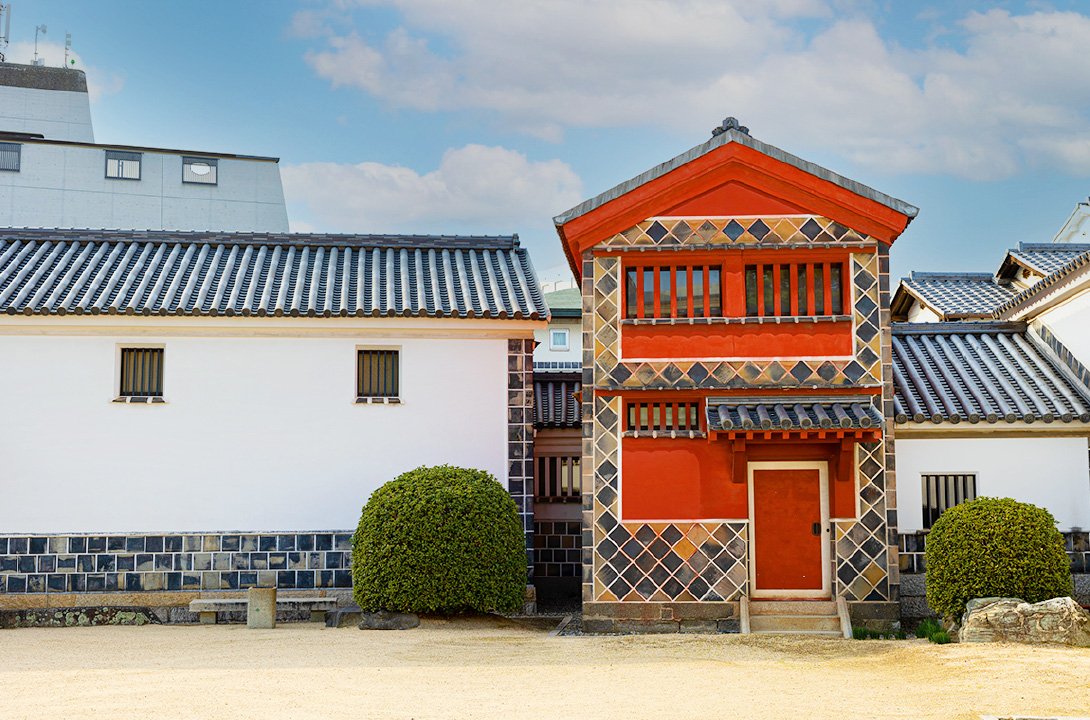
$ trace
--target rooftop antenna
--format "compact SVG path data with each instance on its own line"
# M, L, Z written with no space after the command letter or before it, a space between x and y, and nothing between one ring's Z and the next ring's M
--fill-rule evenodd
M35 45L34 60L33 65L38 66L44 64L44 60L40 63L38 59L38 53L37 49L38 37L39 31L42 35L46 34L47 27L45 24L36 26L35 37Z
M65 55L64 68L68 70L69 62L69 54L72 42L70 33L66 33L65 48ZM70 61L74 64L75 60Z
M0 4L0 25L2 25L2 32L0 32L0 62L4 62L5 57L2 51L6 49L10 39L10 24L11 4L4 5Z

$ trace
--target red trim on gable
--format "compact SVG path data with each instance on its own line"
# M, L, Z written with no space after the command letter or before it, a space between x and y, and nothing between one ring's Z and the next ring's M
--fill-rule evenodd
M556 228L576 278L582 278L582 252L650 217L672 214L701 215L717 216L765 214L765 208L790 208L790 213L777 209L776 214L814 214L826 217L890 245L908 225L909 217L880 203L739 143L731 141Z

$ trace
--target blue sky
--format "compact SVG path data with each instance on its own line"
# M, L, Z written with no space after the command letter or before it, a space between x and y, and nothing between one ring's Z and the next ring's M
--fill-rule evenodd
M560 277L564 262L550 217L705 140L725 115L737 116L753 136L920 207L920 215L893 247L893 277L917 270L995 270L1005 249L1024 242L1048 242L1090 189L1090 6L1074 2L868 2L864 0L403 0L264 0L260 2L182 2L5 0L13 5L9 60L24 61L32 50L35 24L49 26L38 47L49 64L59 65L65 31L71 33L78 66L88 72L96 137L101 142L279 156L293 229L341 232L519 233L544 278Z

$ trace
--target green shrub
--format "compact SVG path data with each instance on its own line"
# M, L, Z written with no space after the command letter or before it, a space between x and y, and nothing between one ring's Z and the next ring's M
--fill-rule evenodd
M928 604L939 614L959 619L970 599L985 597L1017 597L1031 603L1070 594L1072 590L1069 560L1064 550L1062 537L1051 514L1043 509L1007 498L979 498L944 511L934 525L927 539L926 552L926 579Z
M946 644L951 642L951 638L947 632L943 630L939 630L929 636L929 640L933 643L938 644Z
M895 638L898 640L903 640L907 639L907 635L906 630L900 629L895 632Z
M863 640L868 639L868 629L865 627L856 626L852 626L852 631L853 639L858 640Z
M354 596L361 609L452 614L467 611L486 612L491 610L510 612L520 608L524 600L527 570L525 540L516 506L507 491L487 472L447 466L421 467L405 473L375 491L363 509L358 528L353 538L352 565Z
M916 638L930 638L934 633L942 631L942 626L936 621L932 619L924 619L917 627L915 631Z

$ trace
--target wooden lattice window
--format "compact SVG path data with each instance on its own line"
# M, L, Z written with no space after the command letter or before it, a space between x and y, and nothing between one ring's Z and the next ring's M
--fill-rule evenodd
M844 314L844 265L838 262L826 263L788 263L746 264L745 271L746 314L749 317L804 316L832 316Z
M163 372L164 352L163 348L121 348L120 397L163 397Z
M722 279L722 265L688 265L684 266L657 266L627 267L625 273L626 317L643 319L662 318L698 318L723 317Z
M357 365L357 397L399 397L399 350L359 350Z
M631 432L693 432L700 431L700 401L677 402L673 401L631 401L626 404L626 423L625 430Z
M976 498L976 475L971 473L961 474L940 474L922 475L923 521L923 527L928 530L944 511L960 503L970 501Z

